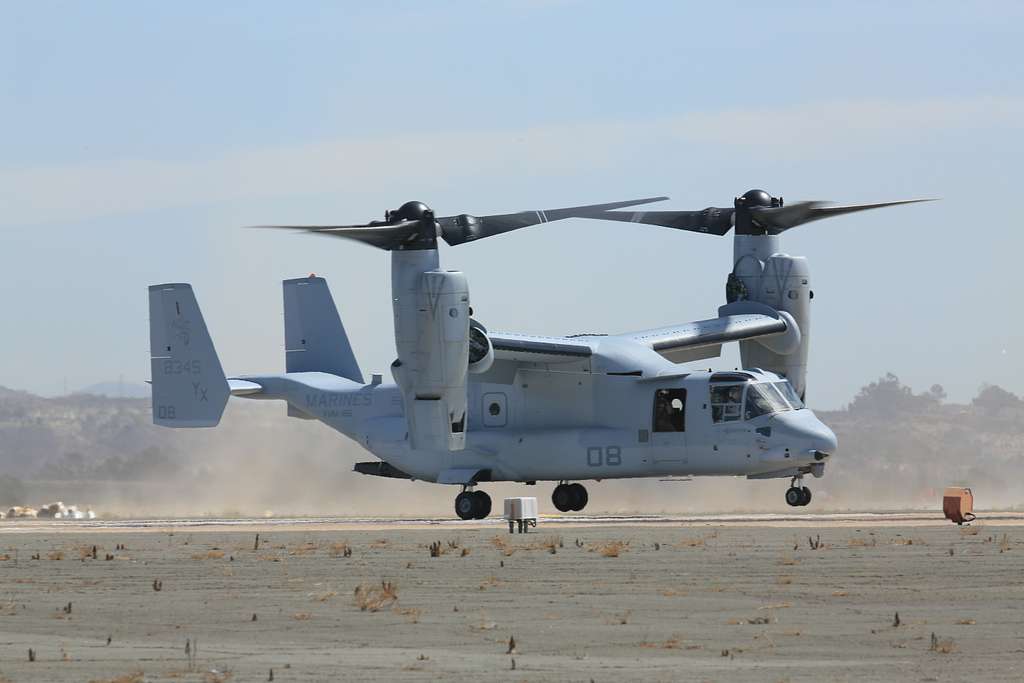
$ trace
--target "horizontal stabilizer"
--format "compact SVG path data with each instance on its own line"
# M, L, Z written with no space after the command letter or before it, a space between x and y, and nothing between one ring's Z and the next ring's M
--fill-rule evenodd
M149 297L151 369L152 377L152 407L154 424L171 427L212 427L218 424L230 393L230 389L192 289L188 284L177 283L149 286Z

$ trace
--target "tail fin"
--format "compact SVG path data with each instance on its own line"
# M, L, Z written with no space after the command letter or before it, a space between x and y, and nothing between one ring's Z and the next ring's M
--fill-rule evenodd
M324 372L334 374L360 383L364 380L325 279L311 276L307 278L290 279L283 282L285 328L286 372Z
M229 387L191 286L179 283L149 286L149 298L153 420L155 424L170 427L212 427L218 424L230 393Z

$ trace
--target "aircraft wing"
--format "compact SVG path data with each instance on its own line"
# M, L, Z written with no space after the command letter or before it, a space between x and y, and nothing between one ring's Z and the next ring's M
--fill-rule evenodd
M725 315L712 319L690 322L672 326L617 335L648 346L672 362L680 363L719 356L723 343L783 333L787 331L787 323L783 318L757 313Z
M522 362L551 363L571 362L589 358L593 353L593 348L587 341L564 337L550 337L500 333L487 333L493 347L496 360L509 360Z

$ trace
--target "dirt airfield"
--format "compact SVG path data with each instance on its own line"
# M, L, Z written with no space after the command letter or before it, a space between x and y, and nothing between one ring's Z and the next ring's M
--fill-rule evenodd
M587 524L547 521L527 535L510 535L500 521L488 524L329 522L294 524L257 520L224 523L84 524L5 523L0 529L0 681L203 681L468 680L954 681L1021 680L1024 674L1024 534L1018 517L987 518L962 529L935 519L806 518L793 519L591 520Z

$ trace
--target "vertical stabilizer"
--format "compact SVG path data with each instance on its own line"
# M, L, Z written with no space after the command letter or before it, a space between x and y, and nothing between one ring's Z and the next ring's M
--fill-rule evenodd
M149 287L150 343L152 383L152 407L154 424L171 427L212 427L218 424L230 393L229 387L190 284L157 284Z
M311 276L307 278L290 279L283 282L285 330L286 372L323 372L333 374L360 383L364 380L325 279Z

